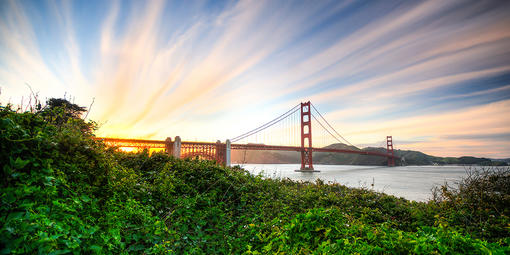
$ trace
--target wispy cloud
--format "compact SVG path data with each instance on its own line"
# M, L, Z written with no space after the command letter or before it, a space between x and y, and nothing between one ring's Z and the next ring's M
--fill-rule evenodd
M396 147L410 149L418 149L432 154L439 155L461 156L458 152L463 152L472 148L477 148L477 155L496 157L501 157L505 155L503 151L493 152L491 144L499 148L506 146L510 146L510 141L502 140L487 139L483 141L474 137L493 137L508 133L508 127L510 124L510 119L505 117L510 110L510 100L509 100L478 106L471 107L467 109L457 110L446 112L395 119L379 122L361 121L344 126L345 134L352 138L354 143L362 143L367 140L378 141L386 134L394 134ZM426 135L428 139L414 143L400 144L400 140L404 141L413 140L418 135ZM482 151L478 147L482 144L488 145Z
M226 139L266 121L302 100L312 100L345 135L356 143L372 144L390 134L404 141L417 141L400 145L407 148L421 149L438 154L456 154L461 153L491 155L490 149L480 149L484 144L472 140L448 139L457 135L488 135L510 132L502 116L508 113L508 87L510 83L510 33L508 29L510 4L503 1L441 1L430 0L420 2L398 1L373 1L367 4L351 1L332 1L289 3L275 1L187 2L178 4L165 1L134 2L114 1L99 4L78 2L4 1L0 10L0 70L1 102L14 101L27 94L26 82L46 97L61 96L66 92L76 97L77 102L86 105L95 97L95 105L89 117L104 124L98 135L155 138L178 135L205 140ZM510 147L492 140L497 155L510 155ZM430 135L426 141L412 139Z

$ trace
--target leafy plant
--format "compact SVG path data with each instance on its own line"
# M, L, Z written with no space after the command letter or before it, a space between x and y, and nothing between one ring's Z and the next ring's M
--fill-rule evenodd
M286 179L265 179L260 176L254 176L239 167L220 167L213 162L194 159L177 159L162 153L126 153L106 148L104 144L93 139L92 123L87 123L67 108L58 106L25 112L17 111L8 106L0 108L0 161L2 168L0 183L0 252L6 254L42 253L47 254L73 253L98 254L246 254L277 253L283 254L408 253L509 253L507 174L481 176L462 183L458 190L445 189L441 199L427 203L414 202L365 189L355 189L336 184L297 182Z
M501 237L510 236L510 167L498 167L484 166L486 167L470 168L466 169L467 175L454 185L456 186L451 186L446 183L440 187L436 187L433 191L433 202L438 208L438 221L457 226L465 230L472 235L483 238L496 241L501 241Z

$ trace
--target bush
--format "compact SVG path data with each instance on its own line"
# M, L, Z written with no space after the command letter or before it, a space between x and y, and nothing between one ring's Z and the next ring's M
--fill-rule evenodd
M506 200L498 197L507 186L500 186L483 195L483 199L459 195L455 192L445 193L444 200L427 203L418 203L364 189L353 189L337 184L329 185L319 181L315 183L284 180L263 179L237 167L231 168L221 167L210 161L177 159L161 153L124 153L105 148L104 144L92 139L92 132L82 129L89 124L75 116L61 115L65 111L56 107L50 116L39 112L17 112L5 106L0 111L0 160L1 168L0 249L2 253L52 253L144 254L287 253L466 253L509 252L507 233L500 229L509 219L500 217L501 222L489 219L484 232L476 228L463 227L458 207L474 215L486 214L475 210L503 210L502 215L507 215ZM461 189L476 190L469 185ZM500 182L490 178L487 182ZM479 234L489 231L490 235Z
M415 253L421 254L454 253L481 253L499 252L503 253L505 249L484 241L474 240L467 236L441 226L437 227L421 227L415 232L407 232L396 229L387 223L375 224L367 224L355 219L349 219L341 209L337 208L324 209L319 208L310 210L306 213L297 215L288 223L280 227L274 227L269 235L261 235L260 237L265 245L258 250L250 246L248 250L252 254L263 253L304 254L314 253L319 254L385 254L392 253L396 254ZM254 232L259 231L255 227Z
M497 167L484 166L475 168L470 167L466 169L467 176L456 183L456 188L446 184L433 190L433 202L438 206L440 211L438 217L441 221L458 227L477 237L495 241L501 241L501 238L510 236L510 231L509 227L510 219L510 167Z
M82 127L89 125L78 118L69 118L64 122L51 122L60 118L50 118L40 112L29 112L19 113L14 111L9 107L1 107L0 112L0 146L1 150L0 159L2 167L1 180L0 236L2 253L59 253L78 252L85 253L129 250L129 245L122 246L111 242L115 237L112 226L124 226L131 221L133 226L141 223L132 217L112 217L112 205L116 199L115 190L111 188L110 175L117 174L119 167L111 153L107 153L103 144L94 141L89 133L83 132ZM130 231L123 231L119 242L126 240L133 242L130 236L136 235L162 233L163 224L156 224L158 220L142 209L144 221L140 222L152 228L137 227ZM162 235L157 239L140 241L147 249L152 248L157 241L166 235ZM133 210L133 208L125 208L113 212L122 216L122 210Z

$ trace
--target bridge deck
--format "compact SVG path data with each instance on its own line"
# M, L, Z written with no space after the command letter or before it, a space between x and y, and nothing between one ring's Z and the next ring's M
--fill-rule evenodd
M97 140L101 140L107 144L111 146L123 147L140 148L165 148L166 141L158 140L131 139L113 138L94 138ZM259 144L231 144L231 150L262 150L285 151L294 151L298 152L302 151L302 147L292 146L279 146ZM390 154L375 152L356 150L338 149L318 148L312 147L312 152L323 152L344 153L377 156L393 158L397 158L399 157ZM196 142L182 141L181 144L197 145L201 145L205 146L210 145L216 145L219 143L205 142Z
M295 151L300 152L302 149L302 147L292 146L277 146L258 144L232 144L231 146L232 150L236 149L237 150L268 150L291 151ZM344 153L364 155L368 155L385 157L389 157L398 158L398 157L390 154L375 152L356 150L337 149L321 148L312 147L312 152L325 152Z

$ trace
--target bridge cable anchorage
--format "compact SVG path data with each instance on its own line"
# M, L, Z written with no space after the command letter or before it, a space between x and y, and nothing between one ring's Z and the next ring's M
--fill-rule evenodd
M350 145L354 147L356 147L335 130L329 123L316 108L313 104L311 104L313 109L314 109L325 122L332 130L346 142Z
M250 136L259 132L267 128L272 126L277 123L291 115L295 112L299 110L300 108L299 109L300 104L298 104L288 111L274 119L250 131L238 136L231 139L230 139L232 143L236 142Z

